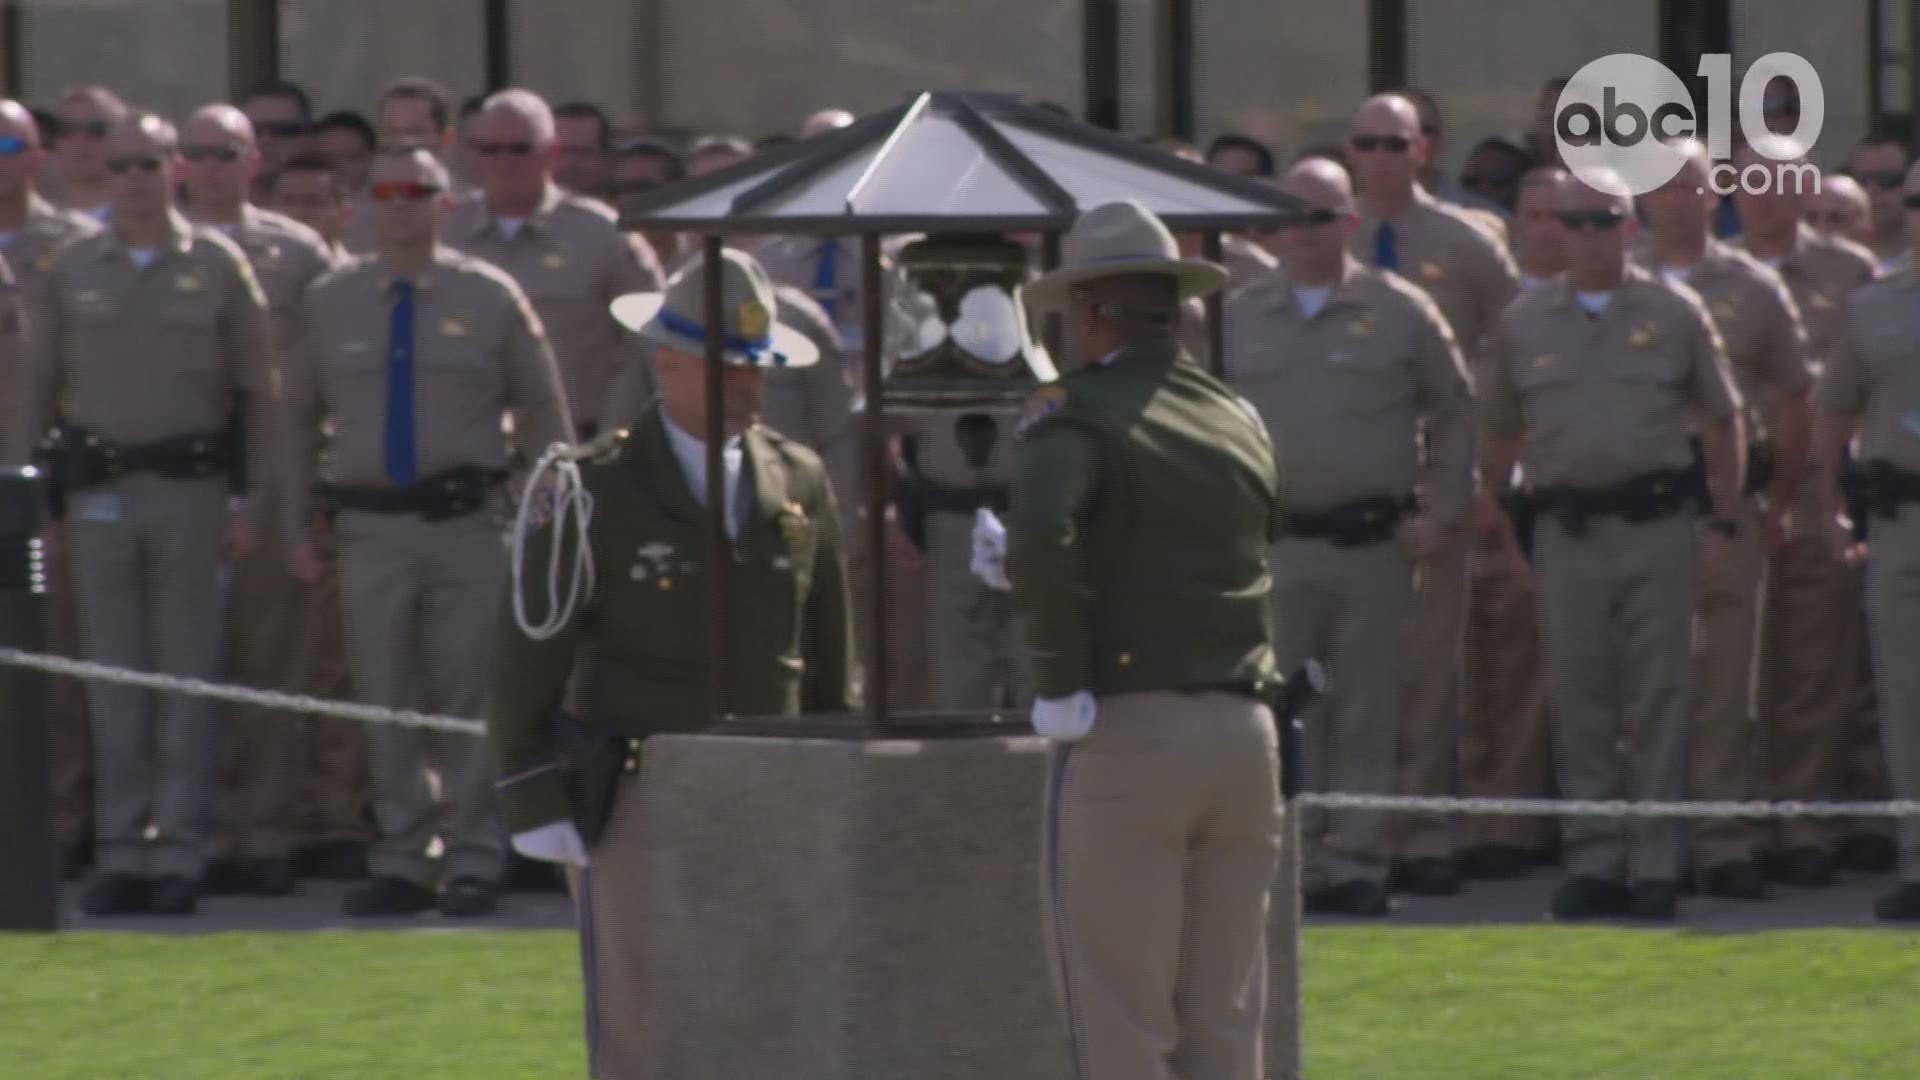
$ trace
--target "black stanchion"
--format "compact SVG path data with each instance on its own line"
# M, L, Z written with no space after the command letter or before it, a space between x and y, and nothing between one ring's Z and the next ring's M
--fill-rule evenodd
M50 807L50 762L47 714L47 675L36 670L8 665L0 670L0 931L49 931L57 929L57 882ZM30 469L0 469L0 646L38 653L44 648L46 609L44 553L37 535L43 518L39 476Z

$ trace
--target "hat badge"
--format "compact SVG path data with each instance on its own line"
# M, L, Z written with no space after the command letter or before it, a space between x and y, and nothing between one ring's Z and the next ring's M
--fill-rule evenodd
M741 336L750 341L757 341L767 336L770 325L770 316L766 308L756 300L749 300L740 304L737 312L738 326Z

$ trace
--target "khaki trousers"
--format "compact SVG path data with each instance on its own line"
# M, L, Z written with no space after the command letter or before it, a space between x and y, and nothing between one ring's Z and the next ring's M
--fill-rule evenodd
M1865 660L1864 580L1861 568L1847 566L1833 554L1828 530L1816 527L1819 513L1810 496L1801 503L1797 534L1770 559L1763 638L1761 717L1766 733L1766 795L1775 800L1813 801L1840 798L1852 743L1858 740L1861 677L1869 670ZM1839 838L1839 823L1831 819L1787 818L1777 825L1780 846L1826 848ZM1880 754L1877 732L1868 744L1874 758Z
M1103 696L1093 733L1079 742L1054 747L1051 755L1042 876L1047 947L1072 1044L1076 1080L1262 1080L1267 971L1265 936L1270 890L1277 871L1281 824L1274 721L1265 704L1226 692L1146 692Z
M1468 632L1466 638L1465 714L1460 747L1461 792L1466 797L1543 798L1552 794L1552 765L1548 748L1546 690L1540 640L1538 609L1531 569L1520 551L1496 540L1477 540L1472 554ZM1470 815L1460 821L1462 846L1499 844L1535 851L1550 847L1556 824L1549 818Z
M1920 799L1920 663L1916 663L1916 645L1920 643L1920 507L1908 503L1895 519L1875 518L1871 524L1866 579L1870 633L1886 763L1895 799ZM1899 872L1903 882L1920 882L1920 819L1908 818L1898 822Z
M973 518L937 510L929 515L927 525L928 639L934 679L934 708L942 710L990 710L1031 700L1032 693L1010 595L988 587L970 571Z
M1698 569L1695 720L1693 728L1691 798L1708 801L1749 801L1759 795L1761 759L1757 718L1756 667L1766 584L1766 561L1760 522L1751 500L1742 500L1737 516L1738 532L1724 544L1724 560L1717 575ZM1762 828L1752 819L1702 819L1692 823L1695 863L1704 868L1731 861L1751 859L1762 845Z
M346 646L356 696L371 704L477 719L485 717L484 677L506 578L506 554L492 514L479 513L431 524L415 516L343 512L336 518ZM427 847L437 834L445 844L446 877L499 881L504 861L503 828L482 738L375 723L368 732L374 812L380 833L370 852L369 865L374 876L393 876L431 887L434 874ZM427 782L430 767L439 777L439 798Z
M1322 698L1304 717L1302 777L1309 791L1392 795L1396 781L1396 742L1402 732L1408 641L1407 627L1414 575L1401 544L1392 541L1358 548L1339 548L1323 540L1285 539L1273 550L1276 662L1289 674L1310 658L1322 660L1329 679ZM1356 880L1383 881L1390 855L1387 816L1379 812L1308 809L1302 812L1302 885L1311 890Z
M1407 688L1399 740L1399 793L1413 796L1447 796L1455 793L1458 780L1458 753L1462 724L1463 652L1469 600L1469 539L1462 534L1431 562L1420 566L1415 573L1406 676ZM1399 815L1397 853L1403 858L1451 858L1457 846L1452 825L1446 817L1423 814Z
M1537 530L1540 600L1550 699L1550 726L1561 795L1572 800L1681 800L1687 798L1694 673L1691 645L1695 599L1694 516L1690 510L1660 521L1632 525L1612 516L1591 520L1580 538L1566 534L1556 520L1543 520ZM1675 881L1679 876L1683 829L1679 818L1572 818L1563 821L1566 867L1571 874L1612 880Z
M223 782L220 846L237 858L284 859L291 856L296 843L294 802L304 743L298 715L251 705L229 706ZM286 570L287 545L276 522L259 530L259 547L235 568L229 614L229 676L236 684L299 693L298 669L304 664L298 639L306 591Z
M296 798L296 819L302 844L348 841L366 842L372 838L366 815L370 799L366 728L357 722L310 716L302 720L303 747ZM306 590L300 634L301 685L309 695L331 700L352 698L342 626L340 586L337 561L328 559L323 576Z
M83 648L87 659L130 669L218 681L224 661L223 543L227 517L226 479L174 480L136 473L71 496L66 520ZM208 860L221 749L220 709L214 700L100 682L89 688L95 783L96 866L104 873L198 878Z

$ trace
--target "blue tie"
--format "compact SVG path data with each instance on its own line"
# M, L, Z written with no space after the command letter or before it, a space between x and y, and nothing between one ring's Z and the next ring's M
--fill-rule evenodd
M838 244L836 240L828 239L821 242L815 277L813 292L815 298L827 315L829 322L838 324L837 304L838 300L836 287Z
M1399 260L1394 230L1390 223L1382 222L1378 228L1375 245L1375 263L1380 268L1388 270L1398 270Z
M414 285L409 281L396 281L393 286L394 298L391 320L387 389L387 406L384 442L386 474L398 486L412 485L416 475L414 361Z

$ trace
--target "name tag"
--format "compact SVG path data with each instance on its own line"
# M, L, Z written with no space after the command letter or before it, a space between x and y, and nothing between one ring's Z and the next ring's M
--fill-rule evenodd
M86 497L80 504L80 519L90 523L113 524L121 522L125 515L125 505L123 497L114 493L102 493Z

